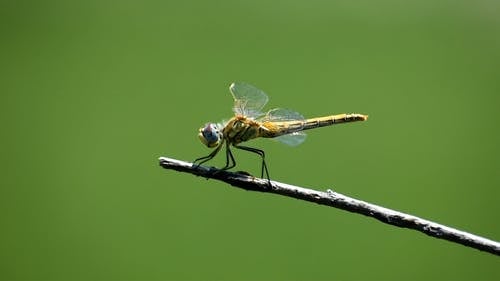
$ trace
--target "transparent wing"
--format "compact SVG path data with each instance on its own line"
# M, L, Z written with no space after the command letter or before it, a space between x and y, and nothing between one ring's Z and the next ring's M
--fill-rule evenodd
M299 131L302 129L305 118L299 113L289 109L277 108L269 111L262 119L262 121L277 122L289 122L289 126L293 127L296 131L292 133L284 135L274 138L276 140L291 146L296 146L300 144L305 141L307 135L303 131Z
M297 146L304 142L307 136L305 132L299 131L301 132L295 132L290 134L284 135L274 138L276 140L282 143L286 144L290 146Z
M241 82L235 82L230 85L230 91L234 99L234 105L233 110L236 114L240 114L254 119L262 115L261 109L267 104L268 98L266 94L262 91L251 85Z

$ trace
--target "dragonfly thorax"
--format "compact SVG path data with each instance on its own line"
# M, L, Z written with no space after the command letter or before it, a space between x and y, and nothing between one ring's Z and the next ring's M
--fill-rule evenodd
M231 144L236 145L243 142L256 138L262 135L262 130L265 130L267 128L262 127L259 123L253 120L242 115L237 115L227 122L223 130L223 135L227 141Z
M199 133L198 136L201 142L207 146L208 147L212 148L217 146L220 142L222 138L222 133L217 124L212 123L208 123L203 127L199 129Z

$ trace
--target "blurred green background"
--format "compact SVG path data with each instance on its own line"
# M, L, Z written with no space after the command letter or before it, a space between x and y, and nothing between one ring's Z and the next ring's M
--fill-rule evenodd
M231 117L232 100L227 87L233 81L246 81L264 90L270 97L269 107L293 108L307 117L354 112L369 114L369 121L311 131L305 144L294 148L264 139L247 144L266 150L272 179L322 190L330 189L373 203L426 218L499 241L500 183L499 113L500 97L500 4L496 1L310 1L3 1L0 5L0 106L1 110L0 273L1 280L442 280L500 280L499 257L409 230L396 228L359 215L278 196L241 191L215 181L161 169L157 164L159 155L191 161L210 152L197 140L197 129L205 123ZM236 150L238 169L258 174L260 166L257 156ZM211 165L222 165L225 158L221 154Z

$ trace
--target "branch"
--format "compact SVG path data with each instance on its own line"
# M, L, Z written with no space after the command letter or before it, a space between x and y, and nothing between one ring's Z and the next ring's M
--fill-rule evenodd
M330 190L323 192L273 181L269 184L267 180L251 176L243 172L236 173L220 170L213 167L195 166L191 163L164 157L159 157L160 166L166 169L172 169L177 171L190 173L195 175L219 180L228 183L233 186L247 190L272 193L290 197L332 207L363 215L377 219L382 222L399 227L413 229L424 233L433 237L443 239L497 255L500 255L500 243L469 233L414 216L372 204L346 196Z

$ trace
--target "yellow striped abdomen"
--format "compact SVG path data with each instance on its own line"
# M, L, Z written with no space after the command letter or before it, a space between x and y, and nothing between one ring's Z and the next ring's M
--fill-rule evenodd
M369 117L366 115L352 113L354 114L342 114L320 117L297 121L290 121L274 122L270 121L262 123L263 130L259 130L259 137L267 137L271 138L300 131L344 123L360 121L365 121Z

